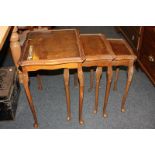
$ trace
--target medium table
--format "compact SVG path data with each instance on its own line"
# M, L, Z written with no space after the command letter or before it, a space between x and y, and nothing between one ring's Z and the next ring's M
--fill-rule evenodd
M98 107L98 106L99 86L102 73L102 69L103 67L107 67L107 79L105 95L104 101L104 105L107 105L108 101L108 98L110 90L111 83L112 77L112 61L115 57L115 54L114 54L110 45L106 38L103 34L83 34L81 35L80 36L81 44L82 44L84 51L84 52L86 59L83 63L82 66L85 67L90 67L90 68L94 66L97 67L96 72L96 83L95 100L94 113L97 113ZM107 117L106 110L107 109L103 108L103 116L106 117ZM93 81L91 77L91 83L92 85ZM91 71L92 73L94 72L92 71ZM90 76L92 77L92 75ZM92 86L91 87L92 89Z
M39 32L30 32L27 37L26 41L25 41L21 57L19 63L23 76L23 83L28 100L29 106L33 115L34 121L34 127L37 128L38 126L37 116L35 110L35 109L29 87L28 83L29 79L28 72L40 70L49 70L64 69L64 78L66 94L67 106L67 119L70 120L71 118L70 103L69 80L69 69L76 69L78 70L79 88L79 123L82 124L84 123L82 115L83 104L84 86L84 80L82 68L82 63L85 59L85 57L83 51L81 47L79 36L79 32L77 30L73 29L69 29L61 30L63 29L59 30L50 30Z

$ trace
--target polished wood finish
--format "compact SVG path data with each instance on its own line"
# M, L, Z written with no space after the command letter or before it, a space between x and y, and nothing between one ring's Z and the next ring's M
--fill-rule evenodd
M150 78L154 85L155 85L155 27L144 27L144 31L143 36L142 44L139 57L139 62L141 65L143 69L147 74L149 78Z
M67 110L67 120L70 120L71 118L70 104L70 96L69 83L69 69L66 69L65 67L64 72L64 80L65 86L66 96Z
M34 121L34 127L37 128L38 128L38 122L36 113L32 98L32 97L29 86L29 80L28 73L26 70L25 71L23 67L23 74L22 72L23 78L23 83L26 94L28 101L30 109L33 115Z
M103 111L103 116L106 117L107 117L107 113L106 110L108 102L109 92L110 94L110 89L112 78L112 66L118 67L116 69L116 73L114 83L114 90L117 90L117 85L119 70L119 66L127 66L128 68L128 76L125 89L124 94L122 98L121 111L124 112L125 112L125 104L129 89L129 88L131 84L132 79L134 70L134 63L136 59L137 58L133 52L133 51L126 41L122 39L108 39L109 42L115 55L115 58L111 60L111 62L109 66L108 65L107 76L107 80L105 96L104 100ZM95 98L96 96L95 108L94 112L96 113L96 112L98 108L98 97L99 85L100 75L99 68L97 68L96 73L96 93Z
M93 61L94 61L109 59L107 60L112 59L114 58L114 55L110 45L105 36L101 34L82 34L81 33L80 38L83 48L86 59L86 62Z
M82 124L84 123L82 115L83 106L84 84L83 74L82 67L82 63L85 59L83 51L81 47L78 30L73 29L64 30L54 30L42 32L31 32L28 34L26 42L25 42L21 58L20 59L19 64L22 68L22 71L27 75L29 71L46 70L64 69L64 77L66 94L67 106L67 118L69 121L71 117L70 106L69 85L69 69L77 69L78 71L79 85L79 123ZM24 80L24 87L26 91L28 98L29 103L32 113L34 117L35 124L35 128L38 124L36 117L36 113L33 107L32 97L30 97L30 93L28 87L28 80Z
M84 77L82 69L82 64L79 64L78 67L78 72L79 86L80 84L79 91L79 95L80 93L79 98L79 121L82 126L84 124L83 113L83 105L84 91Z
M22 74L20 70L18 70L19 65L18 62L21 56L21 49L24 41L20 41L23 39L25 40L27 35L30 31L24 31L22 34L20 34L18 33L19 29L23 29L22 28L25 30L27 29L28 30L33 30L34 28L30 26L30 27L20 27L14 26L13 29L10 39L10 44L11 54L15 65L18 71L19 81L21 83L23 82L23 78ZM37 76L38 84L38 89L41 90L42 88L42 83L40 78L38 74ZM41 27L39 30L42 31Z
M49 27L47 26L18 26L19 40L21 47L22 47L25 41L27 36L30 31L44 31L48 30ZM42 90L43 89L42 82L41 78L39 74L37 74L38 88L38 90Z
M106 118L108 114L107 115L106 109L108 102L108 101L110 90L112 79L112 72L113 74L112 69L112 65L111 63L109 67L108 65L107 76L106 89L104 102L103 105L103 116Z
M99 89L100 83L102 72L102 67L97 67L96 72L96 88L95 93L96 91L95 100L94 113L97 113L98 109L98 103L99 93ZM92 76L91 73L90 76ZM92 72L92 71L91 70L91 72ZM91 78L90 79L91 81Z
M79 63L83 61L83 52L79 53L79 50L83 51L79 48L80 42L81 41L77 41L78 37L78 32L73 30L62 30L64 31L56 30L51 30L53 31L37 32L33 32L29 33L28 38L27 40L24 48L22 58L21 56L22 61L20 61L20 66L41 65L55 65L59 64L79 62ZM33 51L32 53L31 55L31 51ZM29 59L29 61L26 60ZM66 56L67 54L67 58Z
M116 91L117 91L117 85L119 74L119 68L116 68L115 74L114 85L113 90Z
M130 60L128 67L128 75L126 85L124 94L122 99L121 110L123 112L125 112L125 104L129 89L129 87L130 87L133 76L134 68L133 63L135 62L131 61Z
M77 73L74 73L74 86L77 87L78 83Z
M92 69L90 69L90 89L89 87L88 91L91 92L93 88L94 78L94 70Z
M129 60L135 60L136 58L136 57L133 51L126 41L123 39L108 39L108 41L109 41L113 51L114 52L116 56L114 60L116 61L128 59Z
M117 84L119 72L119 66L127 66L128 68L128 76L125 89L124 94L122 98L121 111L124 112L125 112L125 104L129 89L129 88L131 84L132 79L134 70L134 63L136 59L137 58L133 52L133 51L126 41L122 39L108 39L109 42L111 46L113 53L114 51L115 58L111 60L111 63L109 63L107 73L107 79L105 96L104 100L103 111L103 116L106 117L107 117L107 114L106 110L108 102L109 92L110 94L110 89L112 78L112 66L118 67L116 69L116 73L114 83L114 90L117 90ZM96 73L96 93L95 108L94 112L96 113L96 112L98 108L98 96L100 77L101 76L100 73L99 68L97 68Z
M100 34L84 34L80 36L80 38L84 51L86 59L82 64L83 67L91 67L95 66L97 67L96 72L96 87L95 98L94 113L97 113L98 108L98 104L99 88L100 80L102 73L102 69L103 67L107 67L108 68L107 75L107 81L105 97L104 101L104 105L107 105L108 101L108 97L109 95L111 82L112 76L112 64L111 66L112 61L115 57L115 56L109 43L104 35ZM106 117L106 111L104 107L103 112L103 116ZM93 70L91 70L91 74L92 76L93 74ZM91 75L91 83L90 84L93 82L92 79L93 79ZM90 89L92 87L91 85Z
M128 75L127 79L126 86L122 100L121 111L124 112L125 112L125 104L127 96L132 79L134 70L134 63L137 57L135 55L130 47L127 43L127 42L122 39L108 39L116 56L115 60L112 61L112 66L117 66L115 67L124 66L128 67ZM117 90L117 85L118 75L119 69L116 69L116 79L114 83L114 89ZM106 106L105 104L105 108L106 110Z

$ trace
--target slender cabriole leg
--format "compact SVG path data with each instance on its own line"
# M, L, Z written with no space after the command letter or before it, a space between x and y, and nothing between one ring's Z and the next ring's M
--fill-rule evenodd
M23 83L26 94L28 101L30 109L33 115L34 121L34 127L37 128L38 128L38 124L37 117L34 105L33 106L33 102L29 87L28 80L29 82L28 74L29 73L25 72L23 74Z
M37 77L38 85L38 90L42 90L43 89L42 82L40 75L37 73Z
M107 78L106 89L104 102L103 109L103 117L107 117L106 109L108 102L108 101L110 90L112 78L112 68L113 67L109 66L107 72Z
M74 73L74 87L77 87L78 83L78 78L77 73Z
M98 101L99 93L99 89L100 81L102 73L102 67L97 67L96 72L96 87L95 96L95 100L94 113L97 113L98 109Z
M82 66L80 66L78 67L78 71L79 85L79 122L82 126L84 124L83 115L83 105L84 91L84 77L82 69Z
M91 92L93 88L94 78L94 71L91 67L90 72L90 89L89 87L88 91Z
M131 63L128 68L128 78L127 79L125 91L122 99L121 110L123 112L125 112L125 104L129 89L129 87L130 87L133 76L134 68L133 63Z
M119 73L119 70L121 69L117 68L116 67L115 76L114 85L113 90L116 91L117 91L117 85Z
M67 109L67 120L70 120L71 119L71 115L70 104L70 96L69 83L69 69L64 69L64 79L65 87L66 95Z

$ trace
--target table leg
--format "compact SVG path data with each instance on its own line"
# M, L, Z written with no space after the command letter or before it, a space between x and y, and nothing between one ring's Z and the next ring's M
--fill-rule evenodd
M38 90L42 90L43 89L42 82L40 75L37 73L37 77L38 85Z
M113 90L116 91L117 91L117 85L119 73L119 68L116 68L115 75L114 85Z
M69 69L64 69L64 79L65 87L66 95L67 109L67 120L70 120L71 119L71 115L70 104L70 96L69 83Z
M98 109L98 103L99 89L100 81L102 73L102 67L97 67L96 72L96 87L95 98L95 102L94 113L97 113Z
M94 71L91 67L90 72L90 89L89 87L88 91L91 92L93 88L94 78Z
M82 66L80 66L79 68L78 66L78 71L79 85L79 122L82 126L84 124L83 115L83 104L84 90L84 77L82 69Z
M77 87L78 83L78 80L77 73L74 73L74 87Z
M38 128L38 124L37 117L34 105L33 104L32 98L29 87L28 82L29 81L28 74L26 71L24 74L23 72L23 83L26 94L28 101L30 109L33 115L34 121L34 127L37 128Z
M107 117L106 109L108 102L108 101L110 90L112 78L112 66L109 66L107 72L107 76L106 89L104 102L103 109L103 116L106 117Z
M129 88L130 87L133 76L134 69L133 62L130 66L129 64L128 71L128 78L126 84L125 92L122 99L121 110L123 112L125 112L125 106L126 98L128 94Z

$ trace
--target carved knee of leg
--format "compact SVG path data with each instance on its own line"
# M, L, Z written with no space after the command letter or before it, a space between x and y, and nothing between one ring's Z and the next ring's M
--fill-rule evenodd
M112 73L113 75L112 69L113 68L109 67L107 72L108 80L110 83L112 80Z
M96 82L99 83L100 81L100 80L102 73L102 67L97 67L96 72Z
M99 83L100 81L100 77L96 77L96 83Z
M23 73L22 77L24 82L29 82L29 79L27 74L25 73Z
M65 85L69 85L69 72L66 68L64 71L64 81Z
M112 74L110 74L112 73L108 74L108 82L110 82L111 84L112 80Z
M132 81L133 73L134 72L133 67L129 70L128 75L128 82L131 82Z

